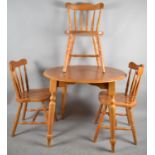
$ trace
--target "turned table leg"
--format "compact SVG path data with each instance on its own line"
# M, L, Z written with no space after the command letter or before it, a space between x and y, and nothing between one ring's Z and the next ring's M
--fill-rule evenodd
M47 138L48 146L50 146L53 134L53 127L55 115L56 101L56 95L57 85L57 81L53 80L51 80L50 83L50 89L51 95L49 104L48 119L48 127Z
M111 97L111 102L109 106L110 118L110 132L111 136L110 140L112 152L115 152L115 145L116 141L115 134L115 128L116 122L115 118L116 120L115 113L115 104L114 100L115 90L115 82L113 82L109 83L109 85L108 92Z

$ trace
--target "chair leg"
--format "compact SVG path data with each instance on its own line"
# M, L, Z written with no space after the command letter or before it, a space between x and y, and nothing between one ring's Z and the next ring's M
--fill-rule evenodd
M99 36L96 37L98 48L99 54L100 62L102 69L103 72L105 72L104 60L102 56L102 50L100 41Z
M24 107L23 111L22 120L25 120L26 114L28 103L24 103Z
M41 110L37 110L37 111L34 116L32 121L35 122L36 119L40 111Z
M66 72L67 70L68 65L71 58L70 53L71 55L71 48L72 44L71 46L72 42L71 43L72 39L72 36L70 35L68 39L67 49L66 54L64 65L63 70L63 72Z
M19 103L18 107L18 111L17 111L15 120L13 125L12 132L12 137L16 135L15 134L18 123L20 116L21 111L23 103Z
M97 123L99 119L99 115L100 116L103 105L104 104L100 104L99 108L96 115L95 123Z
M62 88L62 97L61 110L61 116L63 120L64 118L65 111L66 101L67 89L67 85L63 87Z
M104 120L105 112L106 114L105 110L103 111L102 112L100 115L99 121L97 126L96 130L93 141L94 141L94 144L96 142L99 134L100 129L102 126L102 124Z
M130 108L129 110L129 114L131 127L133 138L135 146L137 143L137 136L136 132L135 123L132 111L131 110Z
M70 53L71 56L73 50L75 40L75 36L72 36L71 42ZM70 55L68 65L70 65L71 59L71 57Z
M128 125L132 125L130 124L131 120L130 122L129 112L129 109L128 108L124 109L126 110L127 119L128 123Z
M95 54L99 56L97 58L96 56L97 65L100 66L101 66L100 59L100 57L97 46L97 41L96 43L95 37L92 37L94 49L95 50Z

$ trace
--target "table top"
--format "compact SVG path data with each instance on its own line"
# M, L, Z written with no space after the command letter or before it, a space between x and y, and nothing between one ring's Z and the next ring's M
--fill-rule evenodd
M67 71L66 73L63 73L62 70L63 67L62 66L56 67L51 68L44 71L43 75L51 80L55 80L63 82L88 83L104 83L113 82L115 81L124 79L126 77L126 73L122 71L115 68L107 67L105 67L105 73L102 72L102 68L97 66L83 66L77 65L75 66L68 66Z

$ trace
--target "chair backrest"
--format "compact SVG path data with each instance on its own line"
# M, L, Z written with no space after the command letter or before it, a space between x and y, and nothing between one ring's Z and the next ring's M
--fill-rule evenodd
M130 62L129 65L129 71L128 78L125 91L125 95L128 95L129 96L131 101L134 101L136 98L140 82L142 74L143 74L144 66L143 64L139 65L135 64L134 62Z
M101 18L101 14L104 7L104 4L102 3L93 4L89 3L80 3L76 4L70 3L65 3L65 5L68 11L68 17L69 31L99 31L99 27Z
M28 78L26 68L27 61L26 59L22 59L18 61L10 61L9 66L10 64L10 70L13 83L14 87L15 87L16 93L17 98L22 98L22 93L25 91L27 91L28 93L29 89Z

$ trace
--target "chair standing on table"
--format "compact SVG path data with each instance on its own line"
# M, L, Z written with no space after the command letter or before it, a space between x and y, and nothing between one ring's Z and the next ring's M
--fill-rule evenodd
M104 7L104 4L102 3L92 4L88 3L74 4L70 3L66 3L65 5L68 11L68 16L69 30L65 31L68 36L68 41L67 48L64 65L63 68L63 72L67 72L67 68L70 63L72 57L76 57L74 58L80 57L84 58L88 57L92 58L96 58L97 64L98 66L102 67L102 71L105 72L105 68L103 59L102 55L102 51L101 46L100 39L99 37L103 35L103 32L100 32L99 29L102 11ZM72 54L73 46L74 46L75 38L78 36L88 36L92 38L95 54Z

